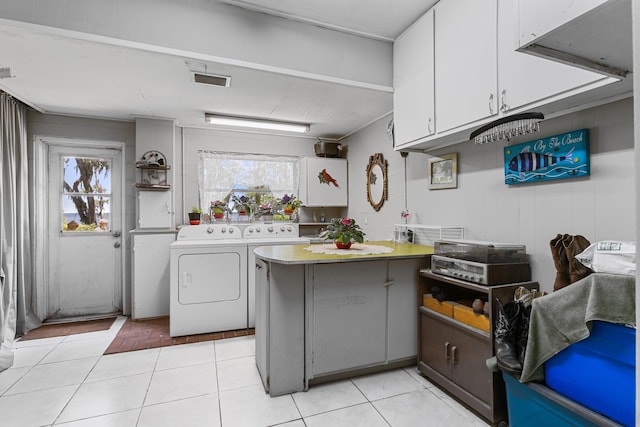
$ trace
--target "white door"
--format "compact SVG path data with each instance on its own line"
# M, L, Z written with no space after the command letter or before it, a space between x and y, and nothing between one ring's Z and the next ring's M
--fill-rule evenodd
M46 278L47 304L46 319L54 319L117 313L122 312L122 250L121 246L122 172L122 152L118 149L51 145L48 156L48 221L47 244L48 273Z

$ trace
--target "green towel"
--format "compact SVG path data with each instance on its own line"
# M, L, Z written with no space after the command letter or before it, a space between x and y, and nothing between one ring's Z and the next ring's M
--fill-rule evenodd
M528 340L520 382L537 381L544 381L544 362L575 342L581 341L590 335L591 321L597 320L620 324L635 325L635 276L595 273L553 293L533 300Z

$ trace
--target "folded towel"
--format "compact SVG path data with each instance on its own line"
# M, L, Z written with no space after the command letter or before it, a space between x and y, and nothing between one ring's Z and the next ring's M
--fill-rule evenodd
M544 381L544 362L572 344L589 337L592 320L598 320L621 324L635 325L635 276L594 273L585 278L550 294L533 300L528 340L520 382L537 381Z

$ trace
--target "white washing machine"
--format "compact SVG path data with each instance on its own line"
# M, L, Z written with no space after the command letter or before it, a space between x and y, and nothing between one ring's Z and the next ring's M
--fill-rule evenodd
M298 244L310 244L310 239L299 237L299 225L296 223L276 223L268 224L254 223L246 227L243 234L248 247L248 323L250 328L255 327L255 258L254 249L261 246L285 245Z
M247 328L248 311L247 302L247 244L242 237L242 230L235 225L221 224L206 224L181 227L176 239L170 246L170 336L178 336L225 331Z

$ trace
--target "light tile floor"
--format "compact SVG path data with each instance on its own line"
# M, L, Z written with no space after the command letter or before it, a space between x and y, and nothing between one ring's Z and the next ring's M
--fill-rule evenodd
M62 337L16 342L14 366L0 373L0 412L3 426L130 427L194 426L231 427L275 426L292 427L351 427L488 426L483 421L418 374L415 368L400 369L313 386L309 391L272 398L265 394L255 365L254 354L254 336L242 337L108 355L102 355L126 319L120 316L110 330Z

